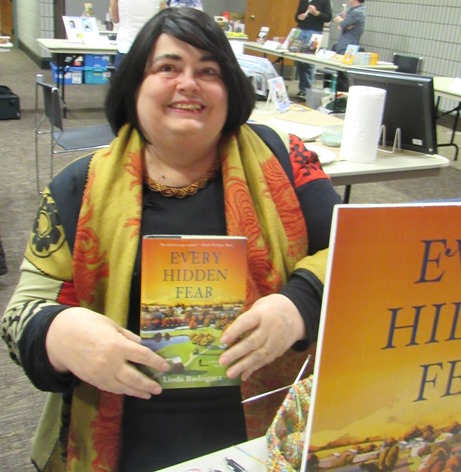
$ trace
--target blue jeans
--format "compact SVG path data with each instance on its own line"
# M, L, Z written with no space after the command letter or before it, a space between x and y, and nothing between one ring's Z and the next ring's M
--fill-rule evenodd
M306 88L312 88L314 80L315 72L315 66L311 64L296 62L299 80L299 91L305 92ZM312 34L318 34L318 31L310 30L302 30L298 38L303 41L303 44L307 44L311 38Z

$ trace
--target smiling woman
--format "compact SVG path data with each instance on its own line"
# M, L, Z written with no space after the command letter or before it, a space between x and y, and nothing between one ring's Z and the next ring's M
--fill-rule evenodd
M106 99L106 115L116 137L109 148L76 160L55 177L44 191L21 269L21 280L5 312L1 331L11 353L37 388L51 392L49 402L35 438L33 461L39 471L105 470L123 472L150 472L264 434L278 405L251 402L243 410L242 395L248 397L292 382L306 356L296 352L316 341L333 206L340 201L315 154L307 150L299 138L264 126L247 125L255 100L253 88L238 63L224 32L210 16L192 8L167 8L146 22L114 77ZM245 236L248 271L245 309L216 341L222 351L218 361L230 379L241 378L241 386L171 389L144 373L149 371L166 372L170 364L140 342L140 303L141 239L154 234Z

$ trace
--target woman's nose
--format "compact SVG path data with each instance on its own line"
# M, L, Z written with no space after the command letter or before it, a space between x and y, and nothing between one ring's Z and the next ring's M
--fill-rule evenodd
M199 87L196 77L193 71L185 71L179 76L178 81L178 88L183 91L189 92L194 91L196 91Z

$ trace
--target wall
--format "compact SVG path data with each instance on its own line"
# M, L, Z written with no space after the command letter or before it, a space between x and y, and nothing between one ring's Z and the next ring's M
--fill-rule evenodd
M461 14L461 0L444 0L443 5L441 2L422 0L365 0L367 16L366 27L361 42L366 51L378 52L380 60L392 61L393 52L423 57L422 68L422 73L435 76L461 77L461 45L460 36ZM330 33L330 46L336 42L339 33L335 25L332 25ZM345 0L331 0L333 12L339 12ZM444 99L441 103L443 109L450 109L454 103Z
M236 12L244 12L246 8L246 0L202 0L204 10L212 16L219 15L225 10ZM83 10L83 0L66 0L66 14L70 16L80 16ZM95 16L103 22L109 4L109 0L92 0Z
M246 8L246 0L202 0L202 3L206 12L213 16L217 16L221 15L223 11L240 12L245 12Z
M81 0L66 0L65 5L66 16L81 16L84 9L83 5L85 1ZM91 2L93 5L94 15L99 21L104 21L107 10L109 6L109 0L92 0Z
M22 49L26 50L33 58L42 58L43 52L36 42L36 38L41 37L53 37L53 0L16 0L16 22L17 30L16 35Z

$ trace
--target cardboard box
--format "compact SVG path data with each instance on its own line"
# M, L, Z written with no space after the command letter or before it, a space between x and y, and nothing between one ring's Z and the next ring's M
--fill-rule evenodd
M84 84L98 84L102 85L109 84L111 73L105 68L101 68L97 67L91 68L85 66L84 71Z
M111 56L109 55L101 55L89 54L85 54L84 59L84 64L85 68L93 68L106 69L111 63Z
M83 67L76 67L66 66L64 72L64 85L81 85L83 82ZM51 68L53 81L57 84L58 75L57 66L51 61ZM59 79L62 80L62 70L59 73Z

